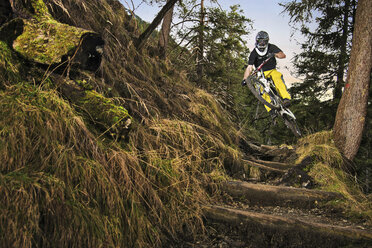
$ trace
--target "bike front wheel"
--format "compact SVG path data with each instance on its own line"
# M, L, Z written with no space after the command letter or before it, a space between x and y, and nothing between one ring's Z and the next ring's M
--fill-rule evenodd
M268 94L271 100L271 102L268 102L265 98L264 100L263 95L261 92L261 88L263 87L258 80L259 79L253 78L248 78L247 81L247 85L249 89L256 98L262 103L268 107L272 109L279 109L280 107L280 103L269 94Z

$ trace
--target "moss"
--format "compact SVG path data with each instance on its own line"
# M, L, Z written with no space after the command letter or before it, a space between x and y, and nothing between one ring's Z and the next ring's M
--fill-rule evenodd
M332 133L333 132L327 131L322 131L324 132L320 132L310 135L309 135L303 138L298 141L297 153L299 156L296 162L296 164L300 164L302 160L310 155L312 156L313 154L314 147L325 145L329 145L333 144Z
M24 57L28 59L39 63L46 64L61 63L64 55L72 56L75 49L79 47L83 35L89 33L94 33L90 31L60 23L54 20L51 16L45 4L42 0L35 0L30 2L34 11L33 18L29 19L22 19L24 28L23 33L16 38L13 43L13 48Z
M155 180L161 188L165 187L169 187L172 183L176 183L178 180L180 176L179 172L178 172L176 167L172 159L164 159L157 157L152 161L151 162L151 169L152 173L155 178Z
M313 159L311 164L307 165L304 169L314 180L320 189L333 192L341 193L346 198L344 200L337 201L338 207L344 208L349 215L357 215L366 217L372 222L372 216L370 213L371 203L366 197L360 189L360 188L350 175L343 170L344 166L343 165L344 161L342 155L335 146L331 131L321 132L303 138L299 141L299 145L297 151L299 158L296 163L299 164L307 157L312 157Z
M76 83L80 86L86 90L93 90L93 86L88 82L85 80L76 80Z
M56 22L57 21L50 20L39 22L35 20L24 20L24 32L13 42L13 48L22 55L28 59L39 63L48 64L58 63L62 62L62 56L67 54L71 56L74 49L78 47L81 39L84 34L88 33L88 31L78 28Z
M52 19L52 18L48 10L48 9L43 0L32 0L31 3L31 5L34 11L34 16L36 19L36 20L40 21Z
M93 90L87 90L82 98L76 103L84 112L88 114L89 118L95 123L102 127L104 133L108 133L117 138L121 139L125 137L129 130L131 123L132 119L128 113L128 111L121 106L118 106L113 103L113 101L105 97L97 92Z
M14 55L10 48L8 46L4 41L0 41L0 88L4 83L8 81L19 81L20 79L20 64L18 60Z

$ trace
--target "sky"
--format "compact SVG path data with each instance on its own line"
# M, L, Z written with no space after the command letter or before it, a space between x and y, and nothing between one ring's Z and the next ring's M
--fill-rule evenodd
M292 31L291 27L289 23L289 18L287 14L282 14L283 7L279 6L279 2L286 2L289 0L218 0L221 7L226 10L229 10L229 6L239 4L245 15L245 16L253 21L253 32L248 38L248 45L250 49L254 49L255 37L256 33L262 30L267 31L270 37L270 42L278 46L287 55L286 59L278 60L278 70L283 73L287 86L289 86L294 82L300 81L291 73L292 67L291 61L295 53L300 53L300 45L297 43L303 38L295 32L293 37L291 37ZM142 0L120 0L125 7L132 9L134 4L135 10L135 14L139 16L144 20L148 22L151 22L160 9L157 5L150 6L145 3L141 4Z

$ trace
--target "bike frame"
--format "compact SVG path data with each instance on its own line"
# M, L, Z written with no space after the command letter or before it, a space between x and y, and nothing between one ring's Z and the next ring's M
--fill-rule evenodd
M256 77L256 80L251 80L250 84L260 92L256 92L261 95L261 99L263 94L268 94L271 100L270 104L266 100L260 101L272 109L276 116L280 116L286 124L288 128L290 128L297 137L301 136L301 133L297 126L296 122L296 118L294 114L287 108L283 106L282 100L277 91L272 79L265 77L262 67L273 57L271 56L262 63L257 68L251 75Z
M297 119L296 118L292 112L287 108L283 106L281 99L278 95L274 92L275 86L272 80L270 79L265 78L264 73L261 71L258 73L255 74L262 74L257 76L265 79L266 81L265 83L262 79L262 82L259 78L261 85L262 88L263 86L263 91L267 93L270 97L271 101L274 102L274 105L279 105L278 108L276 108L273 110L281 116L287 115L291 118L293 119Z
M270 56L270 57L265 60L265 61L261 63L262 64L257 67L259 68L255 68L257 69L250 75L254 75L261 71L262 71L262 67L272 58L275 56Z

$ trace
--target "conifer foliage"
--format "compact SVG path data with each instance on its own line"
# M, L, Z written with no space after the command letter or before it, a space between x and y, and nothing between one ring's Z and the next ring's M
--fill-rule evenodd
M288 13L291 18L291 22L297 26L306 39L302 44L302 52L295 56L294 63L298 74L304 77L304 82L295 86L293 90L295 94L305 95L309 97L320 99L331 98L336 105L340 100L350 53L355 11L357 1L353 0L332 1L328 0L321 1L290 1L281 5L284 7L284 12Z

